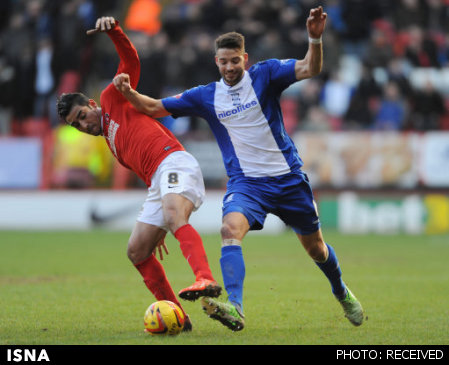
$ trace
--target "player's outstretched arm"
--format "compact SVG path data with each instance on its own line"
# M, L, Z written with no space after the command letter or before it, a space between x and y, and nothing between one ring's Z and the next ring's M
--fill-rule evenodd
M112 17L108 16L104 16L97 19L94 29L91 29L86 32L89 35L104 31L110 37L114 44L117 52L120 58L120 62L117 70L116 75L123 73L129 74L132 80L131 87L136 88L140 77L140 61L136 49L119 25L119 22ZM115 92L114 88L111 86L112 90Z
M113 83L116 88L137 110L154 118L158 118L163 117L170 115L170 114L164 107L160 99L154 99L148 96L141 94L131 87L130 78L128 74L122 73L115 76L113 80Z
M327 14L323 12L323 8L321 6L311 9L306 24L309 37L309 49L304 59L296 61L295 72L297 80L301 80L315 76L321 72L323 59L323 52L321 39L325 28L327 18Z

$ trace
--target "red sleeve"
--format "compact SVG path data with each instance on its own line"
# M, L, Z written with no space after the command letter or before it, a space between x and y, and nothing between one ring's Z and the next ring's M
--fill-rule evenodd
M129 74L132 88L136 90L140 75L140 61L137 52L135 48L120 26L116 25L113 29L107 32L107 34L113 42L120 58L120 63L116 74L125 73Z

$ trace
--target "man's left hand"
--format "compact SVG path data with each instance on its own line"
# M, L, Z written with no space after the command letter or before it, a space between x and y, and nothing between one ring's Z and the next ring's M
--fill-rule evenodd
M99 32L106 32L112 29L116 26L116 20L112 17L101 17L97 19L95 28L87 31L86 33L89 35L92 34Z
M317 39L321 37L325 27L327 17L327 13L323 12L323 8L320 6L310 10L310 13L306 23L309 37Z
M156 251L158 252L160 260L162 261L164 258L164 254L163 256L162 248L167 256L169 253L168 249L165 243L165 235L158 243L156 247L153 252L154 255L156 255Z

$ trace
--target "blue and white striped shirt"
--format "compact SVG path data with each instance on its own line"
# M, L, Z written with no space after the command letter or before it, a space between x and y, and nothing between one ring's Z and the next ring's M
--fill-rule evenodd
M241 176L254 177L280 176L293 171L299 171L303 163L292 140L287 134L284 126L280 103L280 96L285 89L296 81L294 68L296 60L291 59L285 60L270 59L253 65L249 70L244 72L242 80L234 86L227 85L223 80L192 88L175 97L169 97L162 100L165 109L175 117L186 116L196 116L204 118L210 126L220 147L226 170L229 177Z

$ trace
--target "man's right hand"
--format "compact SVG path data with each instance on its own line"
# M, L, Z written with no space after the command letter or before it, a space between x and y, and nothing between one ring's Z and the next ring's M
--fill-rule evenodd
M128 74L123 73L116 75L113 80L113 83L117 90L123 94L129 93L132 89L130 83L130 78Z
M115 27L117 23L114 17L99 17L96 22L95 29L93 29L86 31L87 35L93 34L99 32L106 32L110 30Z
M133 105L136 110L149 116L155 118L161 118L170 115L170 114L164 107L160 99L154 99L148 96L141 94L137 91L131 86L130 76L126 73L122 73L115 76L112 82L117 90Z

